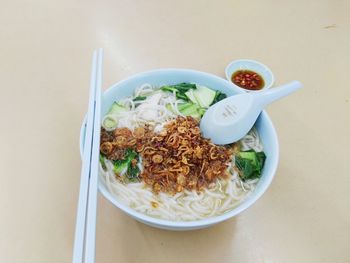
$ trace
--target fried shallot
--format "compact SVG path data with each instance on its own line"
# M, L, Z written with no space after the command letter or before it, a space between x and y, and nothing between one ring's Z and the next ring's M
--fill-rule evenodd
M101 153L105 155L107 159L114 160L122 155L125 150L130 148L139 153L142 158L142 163L143 169L139 178L152 187L153 191L157 193L161 191L172 194L183 191L184 189L201 191L213 184L219 179L228 177L227 168L232 158L233 150L232 146L219 146L212 143L209 139L203 138L200 132L198 121L190 117L177 117L176 119L165 124L163 129L160 133L156 133L147 125L137 128L133 132L126 128L119 128L110 133L102 128L101 137Z

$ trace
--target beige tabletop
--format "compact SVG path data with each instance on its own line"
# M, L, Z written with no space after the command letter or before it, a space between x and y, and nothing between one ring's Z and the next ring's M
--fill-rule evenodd
M235 218L210 228L189 232L172 232L151 228L135 221L124 214L100 195L98 205L97 244L96 262L319 262L350 262L350 55L350 2L338 0L305 1L301 0L287 1L186 1L122 0L90 1L4 0L0 8L0 68L1 84L0 107L1 129L0 146L0 262L12 263L71 262L81 164L78 146L80 124L87 107L92 50L98 47L105 47L104 90L116 82L135 73L157 68L172 67L192 68L223 76L225 67L232 59L249 58L261 61L272 68L278 85L298 78L305 88L292 96L270 106L268 111L278 132L280 147L280 161L276 176L270 188L256 204Z

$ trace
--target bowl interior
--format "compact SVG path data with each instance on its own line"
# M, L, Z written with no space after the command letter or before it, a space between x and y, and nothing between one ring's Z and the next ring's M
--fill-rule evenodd
M118 201L118 199L108 191L102 180L99 181L99 190L108 200L132 217L144 223L160 228L176 230L187 230L201 228L223 221L236 215L250 206L265 192L271 182L276 170L278 161L278 147L277 136L272 123L266 112L262 112L259 117L256 123L256 127L263 143L265 153L267 157L261 178L254 192L249 196L237 207L231 211L219 216L196 221L184 222L186 221L173 221L157 219L135 211L126 205ZM134 89L145 83L149 83L153 85L174 84L182 82L192 82L205 85L211 88L225 93L229 96L242 92L232 88L232 83L213 75L206 73L192 70L180 69L160 69L135 75L114 85L105 92L102 99L102 116L106 114L113 102L127 96L132 95ZM85 119L81 129L80 140L80 150L82 154L85 131Z

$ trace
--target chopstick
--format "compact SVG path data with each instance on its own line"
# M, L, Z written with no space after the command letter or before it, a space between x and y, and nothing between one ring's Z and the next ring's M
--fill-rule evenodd
M99 50L95 50L93 56L90 87L89 102L83 156L78 206L77 213L75 236L73 256L73 263L91 263L95 261L96 220L97 204L98 175L99 153L101 114L101 93L102 73L103 49L100 48Z

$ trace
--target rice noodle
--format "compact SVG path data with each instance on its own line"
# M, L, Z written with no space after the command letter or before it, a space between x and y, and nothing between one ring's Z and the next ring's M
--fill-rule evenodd
M181 115L177 107L178 101L174 95L174 94L162 92L153 87L149 84L145 84L138 88L135 92L135 97L139 96L160 94L160 101L156 104L151 103L145 106L141 110L136 107L137 104L145 104L148 100L144 101L134 102L132 99L134 96L125 98L117 102L130 110L129 111L120 113L118 124L116 128L126 127L132 130L139 126L146 123L150 124L154 126L161 125L166 122L173 119L178 115ZM143 116L146 109L156 112L156 117L151 120L151 121ZM171 107L177 115L168 110L165 106L169 103Z

